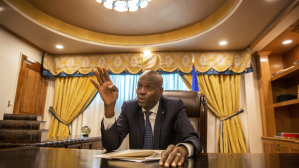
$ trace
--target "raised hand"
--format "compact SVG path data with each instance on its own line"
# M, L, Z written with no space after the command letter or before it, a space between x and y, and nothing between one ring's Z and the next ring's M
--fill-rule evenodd
M97 65L97 70L94 70L94 72L97 78L97 80L99 83L100 84L96 83L93 79L90 79L90 80L97 89L104 103L105 107L105 114L107 118L113 117L114 115L114 109L118 95L118 88L113 84L105 67L102 68L102 69L98 66Z

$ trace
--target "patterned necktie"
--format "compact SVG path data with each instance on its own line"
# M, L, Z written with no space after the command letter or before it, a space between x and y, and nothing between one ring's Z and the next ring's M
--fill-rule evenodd
M144 138L143 149L153 149L153 138L151 124L149 120L149 115L153 112L146 111L144 112L146 116L146 125L145 129Z

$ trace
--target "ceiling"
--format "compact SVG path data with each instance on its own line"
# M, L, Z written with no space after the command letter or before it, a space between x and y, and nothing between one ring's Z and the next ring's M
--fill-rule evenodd
M49 53L56 54L100 53L117 52L141 52L146 49L153 51L173 51L196 50L243 50L252 44L265 30L294 0L243 0L236 10L222 23L217 23L218 25L201 34L169 43L163 43L155 45L147 44L136 46L105 45L101 43L91 42L70 36L65 35L63 32L53 31L49 28L41 25L17 11L7 4L4 0L0 0L0 23L7 28ZM37 0L26 0L32 5L40 11L67 24L90 31L107 34L128 36L160 34L182 29L202 21L209 17L223 6L229 0L190 0L186 1L178 0L152 0L147 7L132 13L130 12L123 13L108 9L94 0L87 0L83 1L77 0L45 0L41 1ZM221 40L225 40L229 43L224 46L218 45ZM58 44L64 45L64 49L58 49L54 46Z
M295 28L299 28L299 20L298 20L294 23L284 31L272 41L264 48L263 47L263 51L272 51L271 54L272 55L282 55L287 52L299 45L299 33L298 29L296 32L291 31ZM292 40L292 42L288 44L283 44L284 40L285 42L287 40Z

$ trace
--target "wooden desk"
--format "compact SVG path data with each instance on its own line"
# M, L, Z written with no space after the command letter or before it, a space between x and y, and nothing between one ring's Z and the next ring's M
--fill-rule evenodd
M105 151L99 150L72 149L52 148L22 147L23 148L0 149L0 167L3 168L101 168L112 168L116 167L123 168L127 168L131 167L135 168L150 168L159 167L158 161L142 163L129 162L96 158L92 156L101 154ZM208 168L206 167L237 168L258 168L262 167L273 168L281 168L279 167L288 168L299 167L299 154L202 154L195 158L190 158L184 163L183 167L189 168L200 167Z

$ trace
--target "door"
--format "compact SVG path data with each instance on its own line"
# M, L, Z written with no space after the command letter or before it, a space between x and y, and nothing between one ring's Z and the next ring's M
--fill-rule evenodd
M47 87L48 82L47 77L42 76L42 65L39 63L31 63L27 61L27 57L23 55L21 61L21 66L19 74L17 88L14 105L13 113L16 114L38 114L43 115L45 106L46 95Z

